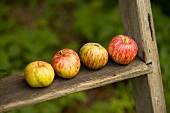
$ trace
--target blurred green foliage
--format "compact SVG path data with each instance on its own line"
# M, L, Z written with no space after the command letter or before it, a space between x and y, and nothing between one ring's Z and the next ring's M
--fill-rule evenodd
M52 100L37 104L37 105L32 106L20 109L21 110L16 110L9 112L12 113L62 113L62 112L65 108L67 106L71 106L71 107L75 106L76 101L83 102L85 102L87 100L87 96L86 98L85 93L81 92L73 94L72 94L68 96L59 98L60 99L56 99Z
M86 108L79 109L81 110L77 113L136 113L134 107L133 95L131 94L131 90L130 81L125 81L128 83L126 84L122 83L118 83L112 84L117 86L118 90L114 90L110 91L111 95L114 95L108 100L103 101L99 100L96 100L90 108L88 108L84 109Z
M1 48L0 55L0 67L4 69L7 69L10 74L15 74L23 72L23 68L27 63L32 61L41 59L42 60L50 62L49 60L51 60L48 58L52 57L52 53L59 43L59 39L54 33L47 29L31 29L17 28L19 29L15 29L14 32L11 32L7 34L1 35L1 39L0 44ZM48 48L49 55L48 52L46 55L45 52L46 48ZM48 37L48 41L47 39Z
M114 5L113 3L109 4L109 2L102 0L98 0L100 1L93 1L89 4L86 5L79 9L75 11L75 15L77 20L75 23L75 29L76 27L78 32L79 31L86 37L88 41L95 42L102 44L106 49L109 42L113 36L119 34L123 34L123 30L121 21L120 20L120 14L118 5ZM108 6L112 5L111 4L113 5L109 8Z
M112 37L123 33L123 29L118 4L116 0L68 0L23 0L1 0L0 3L0 70L0 78L6 76L22 73L26 65L30 62L36 60L43 60L51 63L51 59L58 50L68 47L78 52L81 45L87 42L98 42L106 48ZM121 82L111 85L110 90L112 97L108 97L109 99L104 101L97 98L92 104L86 105L90 100L87 92L81 92L49 101L41 103L35 105L12 111L9 113L50 113L66 113L70 107L73 110L68 112L71 113L119 113L135 113L134 103L132 95L132 88L129 81ZM155 28L158 45L163 81L167 106L170 106L170 94L169 70L170 64L169 60L170 52L170 48L169 44L170 40L170 17L169 17L162 13L160 7L154 4L152 5L155 27ZM170 112L170 108L167 107L167 112ZM87 106L80 107L83 103ZM102 89L99 89L99 96ZM100 96L105 96L104 94Z

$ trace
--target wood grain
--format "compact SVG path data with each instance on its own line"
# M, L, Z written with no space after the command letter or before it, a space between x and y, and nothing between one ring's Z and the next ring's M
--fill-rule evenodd
M147 65L142 61L138 58L136 58L133 62L128 65L119 65L112 61L109 61L106 66L99 70L92 70L85 68L87 67L82 66L80 71L77 76L71 79L63 79L56 76L56 77L54 81L49 87L43 88L32 88L25 82L23 74L18 75L14 76L10 76L5 78L0 79L0 112L5 112L22 107L31 105L48 100L56 98L67 95L73 93L98 87L108 84L131 78L139 76L147 73L151 73L153 68L149 66L151 65Z
M151 64L153 67L153 73L143 76L132 79L133 89L136 107L137 113L166 113L166 110L165 101L163 89L162 78L160 67L158 52L155 33L152 14L150 2L150 0L119 0L119 2L121 13L124 28L125 34L132 37L137 43L139 47L138 56L147 64Z

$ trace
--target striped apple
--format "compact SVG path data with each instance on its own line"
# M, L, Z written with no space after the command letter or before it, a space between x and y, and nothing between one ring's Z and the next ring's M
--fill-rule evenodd
M108 53L106 49L99 44L97 43L87 43L81 47L80 52L80 58L84 65L91 69L99 69L106 65L106 64L108 61Z
M52 65L54 69L58 76L62 77L63 78L72 78L79 72L80 68L80 59L78 55L74 50L68 48L64 48L66 49L63 49L57 52L54 56L52 60Z
M134 57L135 58L138 51L138 47L135 41L131 38L127 36L123 35L117 35L119 36L115 36L110 42L108 46L108 52L111 58L116 62L120 64L128 64L133 61Z

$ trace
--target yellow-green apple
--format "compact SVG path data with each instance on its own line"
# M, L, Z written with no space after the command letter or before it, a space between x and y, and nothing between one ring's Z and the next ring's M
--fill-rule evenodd
M43 61L35 61L30 63L25 67L24 76L24 77L27 83L32 87L42 87L49 86L52 82L54 78L55 74L53 67L52 68L51 64L48 63Z
M128 64L133 61L134 57L135 58L138 51L138 47L135 41L131 38L127 36L123 35L117 35L119 36L115 36L110 42L108 46L108 52L111 58L116 62L120 64Z
M78 55L74 50L68 48L64 48L66 49L63 49L57 52L54 56L52 60L52 65L57 75L63 78L71 78L73 77L79 72L80 68L80 59Z
M89 43L84 44L80 49L80 58L84 65L91 69L99 69L106 65L108 61L108 53L106 49L102 46L100 44L96 43L89 42Z

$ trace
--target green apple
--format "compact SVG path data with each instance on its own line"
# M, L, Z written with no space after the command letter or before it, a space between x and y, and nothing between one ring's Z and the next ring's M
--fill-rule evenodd
M44 87L49 86L52 82L54 78L55 74L53 67L52 68L51 64L48 63L43 61L36 61L29 63L26 67L24 73L24 77L27 83L32 87Z

